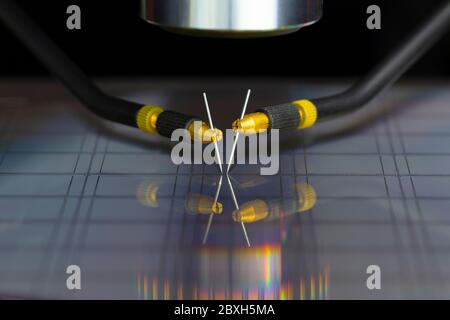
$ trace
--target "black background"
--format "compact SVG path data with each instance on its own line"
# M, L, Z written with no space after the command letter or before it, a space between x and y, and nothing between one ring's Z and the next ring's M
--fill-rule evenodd
M423 21L430 18L437 6L447 0L324 0L324 16L319 23L290 35L266 39L238 40L210 39L181 36L168 33L147 23L139 17L139 0L106 1L98 0L42 0L38 1L18 1L22 6L45 30L89 75L96 76L279 76L347 77L363 74ZM47 75L46 71L4 26L0 23L0 76L38 76ZM445 38L419 63L407 75L418 77L450 77L450 33ZM71 4L80 5L82 12L82 30L71 31L66 28L66 8ZM371 31L366 28L366 9L371 4L378 4L382 10L382 30Z
M157 315L158 319L171 319L184 318L174 316L174 307L183 305L188 306L206 306L218 309L218 304L242 305L256 304L260 305L267 304L273 305L276 311L276 315L255 315L251 316L239 315L210 315L206 319L283 319L292 318L292 315L300 314L306 317L344 317L348 319L360 319L369 312L373 319L380 319L386 316L386 312L395 317L421 317L426 318L430 310L446 312L449 305L448 301L269 301L265 302L255 301L248 302L230 301L42 301L22 301L6 300L0 302L2 310L9 310L16 315L29 317L34 316L38 313L45 314L47 319L61 319L61 313L54 310L69 310L74 318L84 318L88 312L93 317L105 317L105 315L112 315L117 318L139 317L143 314L151 313Z

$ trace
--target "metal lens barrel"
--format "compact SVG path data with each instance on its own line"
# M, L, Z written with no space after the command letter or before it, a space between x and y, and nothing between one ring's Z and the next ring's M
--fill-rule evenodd
M218 37L265 37L294 32L319 20L322 15L322 0L142 0L142 16L149 22L169 30L192 35Z

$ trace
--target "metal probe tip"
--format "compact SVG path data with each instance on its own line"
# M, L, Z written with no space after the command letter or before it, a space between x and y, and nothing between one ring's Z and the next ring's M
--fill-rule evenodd
M260 133L265 131L269 128L270 122L268 116L260 112L250 114L246 115L241 119L234 121L232 125L233 130L243 134L253 134Z
M215 128L214 130L209 129L209 130L205 132L204 136L204 140L206 140L212 142L218 142L222 140L223 138L223 132L219 129Z
M201 126L195 126L195 123L191 124L188 129L190 132L192 139L196 141L200 141L204 144L209 144L209 143L221 141L223 138L223 132L219 129L216 128L213 130L209 127L207 123L203 122Z

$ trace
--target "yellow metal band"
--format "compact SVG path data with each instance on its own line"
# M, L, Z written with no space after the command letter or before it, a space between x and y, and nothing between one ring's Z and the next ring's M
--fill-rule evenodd
M152 106L146 105L148 106L143 106L138 112L136 118L137 125L139 129L145 132L155 134L157 133L156 123L159 115L164 111L163 109L157 106Z
M311 127L316 123L317 119L317 109L316 107L311 101L307 100L298 100L291 103L298 108L300 115L300 123L298 128L301 129L305 129Z

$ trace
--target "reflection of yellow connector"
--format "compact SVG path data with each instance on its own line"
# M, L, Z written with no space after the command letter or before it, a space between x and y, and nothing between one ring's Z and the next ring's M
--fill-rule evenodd
M233 130L245 134L252 134L261 133L267 130L270 126L270 122L269 117L265 114L261 112L257 112L250 114L246 115L241 119L234 121L232 125Z
M163 111L163 109L159 107L155 106L143 106L138 112L136 118L137 125L139 129L143 131L148 133L155 134L157 133L157 129L156 125L158 118L158 117Z
M137 191L137 197L141 204L154 208L158 208L158 203L157 194L160 188L160 187L159 183L155 182L143 182L139 187Z
M309 184L304 182L300 182L295 184L294 187L297 194L298 202L298 207L297 212L302 212L307 211L311 209L315 206L317 199L317 195L313 187Z
M218 202L215 203L213 198L205 195L199 194L192 194L187 195L185 206L186 210L191 213L196 214L212 214L210 213L221 214L223 211L223 207L222 203Z
M240 207L240 209L233 212L232 217L235 222L252 223L264 220L270 221L276 219L286 218L297 213L302 213L311 209L315 206L317 197L314 188L306 182L300 182L293 185L296 196L292 201L268 201L259 199L247 202Z
M189 132L193 141L200 141L204 144L209 144L209 143L222 140L223 136L223 135L222 131L216 128L214 131L210 129L208 125L204 122L196 121L194 121L189 125L188 130Z
M245 203L239 210L234 211L232 215L234 221L236 222L251 223L266 219L270 213L269 208L266 202L262 200L256 200Z

